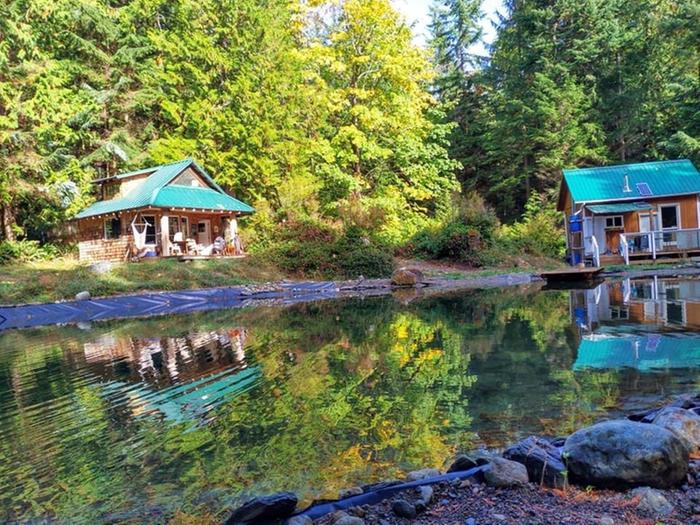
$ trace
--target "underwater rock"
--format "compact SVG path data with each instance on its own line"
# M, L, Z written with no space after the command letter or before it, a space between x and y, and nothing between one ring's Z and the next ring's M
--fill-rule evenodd
M266 520L288 518L295 510L298 500L297 496L293 493L289 492L282 492L275 494L262 497L258 497L248 501L236 510L234 510L224 523L224 525L233 525L251 522Z

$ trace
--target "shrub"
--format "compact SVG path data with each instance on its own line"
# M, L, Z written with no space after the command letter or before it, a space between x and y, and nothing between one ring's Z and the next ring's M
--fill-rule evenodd
M49 244L41 245L38 241L30 240L8 241L0 241L0 264L5 264L16 261L23 262L45 260L56 258L60 255L60 251L56 246Z
M501 235L504 241L512 246L514 250L537 256L558 258L563 256L565 251L565 240L562 214L556 210L554 195L538 194L532 194L527 202L524 214L521 220L509 226L504 226L501 231Z
M373 246L367 246L365 247L356 249L343 254L339 264L342 274L350 278L355 278L361 276L372 278L379 278L388 276L393 270L393 256L389 252Z
M464 262L473 266L482 266L484 252L492 242L499 222L492 210L486 206L482 198L476 193L455 200L452 214L441 223L425 229L415 236L412 241L410 250L413 255L437 259L447 259Z
M326 225L307 221L290 223L281 226L275 235L273 243L264 253L267 259L281 269L285 271L307 277L319 277L326 278L347 277L352 278L362 275L368 277L383 277L389 275L393 268L393 258L390 250L372 245L361 228L349 227L344 233Z

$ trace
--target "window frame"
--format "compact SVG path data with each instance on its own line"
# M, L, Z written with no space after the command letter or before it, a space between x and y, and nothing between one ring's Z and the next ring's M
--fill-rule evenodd
M681 212L679 203L669 203L667 204L660 204L658 207L658 225L661 231L673 231L681 229ZM676 211L676 227L664 227L663 222L663 208L674 208Z
M153 242L148 242L148 233L146 236L145 242L146 246L153 247L157 246L158 242L159 233L158 228L158 222L155 215L148 215L142 214L142 219L143 217L144 222L151 222L152 219L154 235L153 233L154 238Z
M118 240L122 235L122 222L121 217L108 217L103 220L103 240ZM112 230L113 224L116 221L118 221L119 227L115 236ZM111 231L112 233L108 235L108 231ZM108 229L108 224L110 225L109 230Z
M617 230L624 230L624 219L623 215L609 215L605 217L605 224L604 228L606 231ZM608 220L612 220L612 225L608 226ZM615 225L616 219L619 219L619 225Z

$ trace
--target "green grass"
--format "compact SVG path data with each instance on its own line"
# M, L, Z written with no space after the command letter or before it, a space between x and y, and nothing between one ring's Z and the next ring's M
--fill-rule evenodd
M186 262L181 262L173 259L117 264L108 273L98 274L91 271L88 265L70 259L45 262L8 264L0 267L0 304L12 304L32 302L46 302L71 299L80 291L87 290L94 297L146 291L163 291L239 285L280 280L287 276L254 256L242 259L216 259Z

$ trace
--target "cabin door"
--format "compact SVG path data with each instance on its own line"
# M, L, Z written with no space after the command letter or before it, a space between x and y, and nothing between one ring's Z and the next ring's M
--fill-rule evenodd
M197 240L198 244L205 246L211 245L211 237L210 220L199 220L197 227Z

